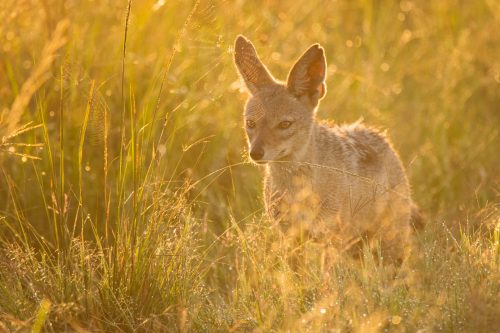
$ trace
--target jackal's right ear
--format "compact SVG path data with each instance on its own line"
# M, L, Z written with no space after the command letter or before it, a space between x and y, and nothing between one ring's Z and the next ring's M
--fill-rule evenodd
M272 85L275 81L265 66L260 60L252 43L242 35L239 35L235 42L234 57L234 61L241 76L251 94L255 94L261 87Z

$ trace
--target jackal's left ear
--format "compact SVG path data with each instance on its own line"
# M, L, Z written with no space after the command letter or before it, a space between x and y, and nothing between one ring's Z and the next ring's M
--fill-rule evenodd
M303 54L295 64L288 75L287 84L287 88L291 93L300 98L307 97L309 100L312 106L316 107L319 101L326 93L326 86L325 82L326 76L326 61L323 48L318 44L314 44Z

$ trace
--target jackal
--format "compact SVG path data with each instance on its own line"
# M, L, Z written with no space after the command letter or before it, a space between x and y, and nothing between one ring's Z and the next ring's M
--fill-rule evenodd
M326 61L323 48L318 44L314 44L299 58L290 71L286 82L276 81L260 60L252 43L243 36L238 36L235 42L234 59L238 71L250 94L244 110L245 126L251 159L257 163L265 166L264 197L268 212L274 217L293 225L306 222L308 233L335 240L340 247L348 248L361 242L378 242L385 261L399 261L403 258L410 231L410 219L414 205L411 199L408 181L400 159L385 134L373 128L367 127L360 123L339 126L322 124L316 120L315 115L320 100L326 93Z

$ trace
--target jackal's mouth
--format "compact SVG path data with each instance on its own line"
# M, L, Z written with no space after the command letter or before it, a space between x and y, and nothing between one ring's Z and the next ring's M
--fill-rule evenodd
M262 159L257 160L250 157L249 160L254 163L260 165L264 165L268 163L270 161Z
M278 154L278 158L276 160L282 161L286 161L289 160L290 156L291 156L291 152L287 152L286 149L284 149Z
M287 152L286 149L283 149L277 154L275 158L271 159L259 159L257 160L251 157L250 158L253 162L259 165L264 165L270 163L277 162L288 161L290 156L291 156L291 153Z

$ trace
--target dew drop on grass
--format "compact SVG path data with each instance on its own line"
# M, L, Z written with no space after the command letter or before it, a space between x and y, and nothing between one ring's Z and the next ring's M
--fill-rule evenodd
M281 58L281 53L277 52L273 52L271 55L271 59L275 61L279 61Z
M164 155L166 153L167 149L165 145L164 144L160 144L162 145L159 145L157 149L158 149L158 154L159 152L160 157Z
M330 65L329 65L327 69L329 75L330 74L334 74L337 70L338 69L336 65L332 64Z
M216 43L216 47L219 48L221 47L223 43L223 39L222 35L218 35Z
M30 69L32 64L31 61L27 60L23 61L23 65L22 63L23 68L27 70Z
M494 77L495 81L498 83L500 83L500 70L496 71L495 70Z
M402 88L401 84L397 83L393 85L392 85L391 89L394 94L398 95L402 92Z
M384 64L383 62L380 66L380 68L383 72L387 72L390 68L390 65L389 64L384 62Z
M159 10L159 9L165 5L165 0L159 0L152 6L152 10L155 11Z
M395 325L399 325L401 323L402 319L401 317L396 315L397 316L392 316L391 321L391 323Z
M412 34L411 30L405 29L402 34L400 38L401 43L404 44L408 43L411 39L412 38Z
M401 1L400 4L400 9L404 12L409 12L413 7L413 3L410 1Z

